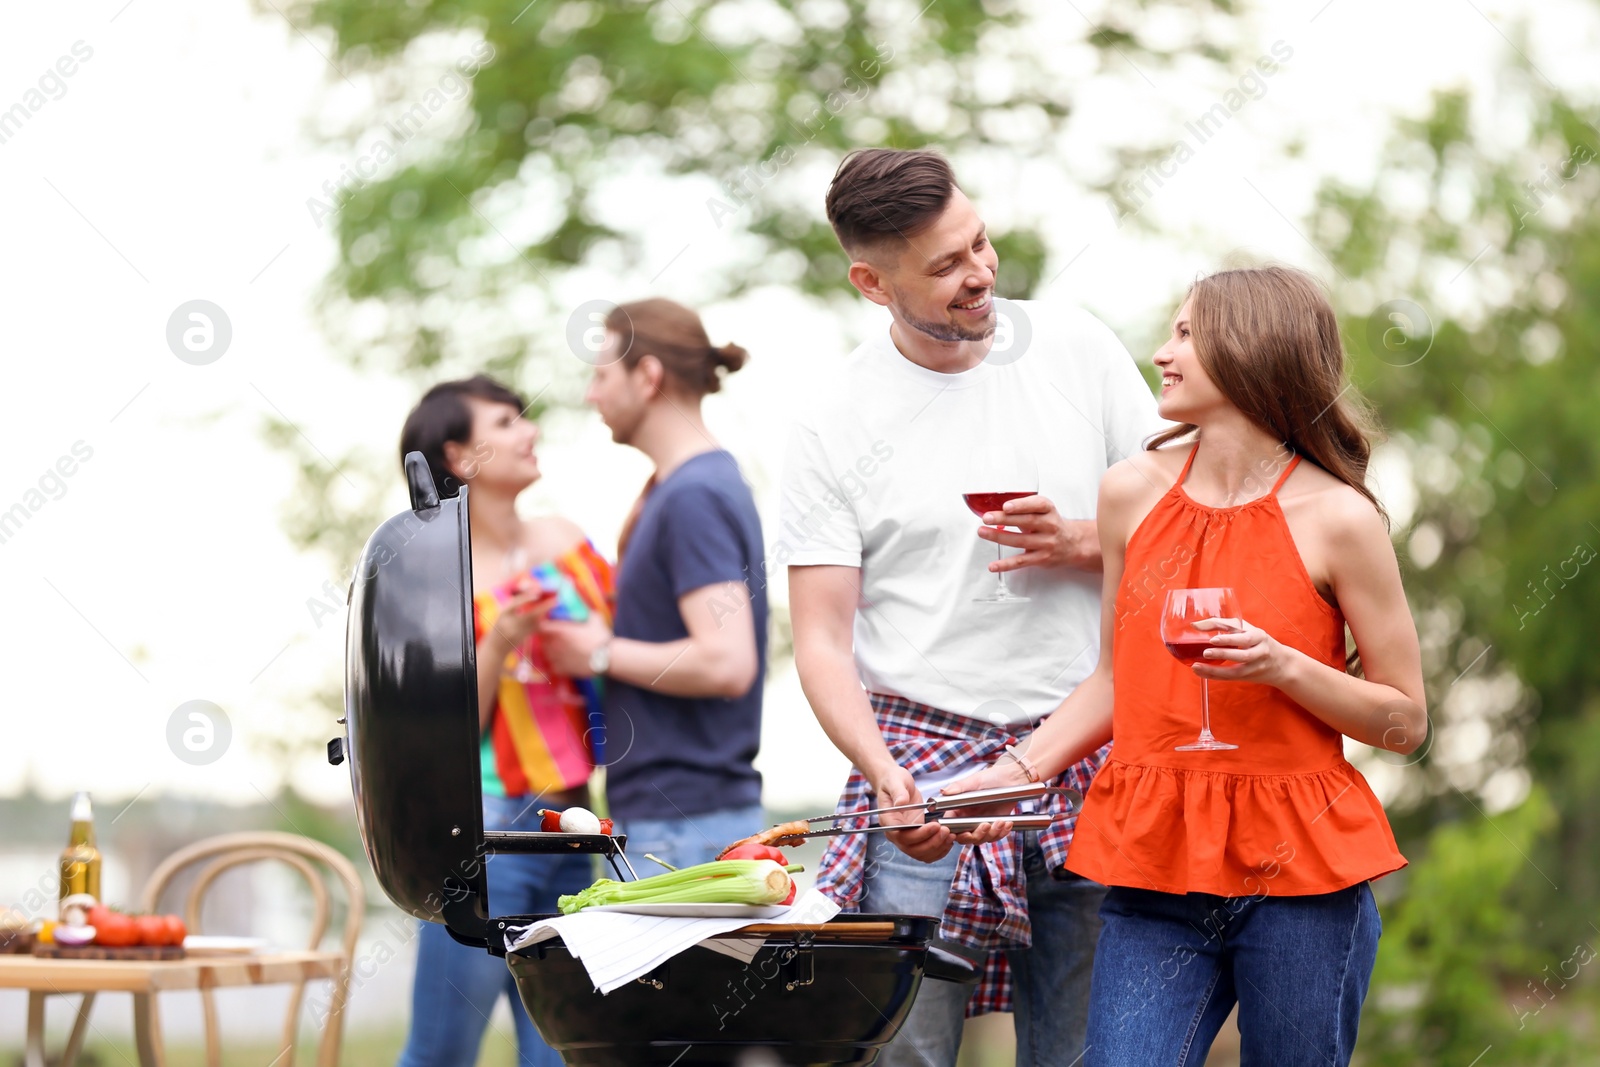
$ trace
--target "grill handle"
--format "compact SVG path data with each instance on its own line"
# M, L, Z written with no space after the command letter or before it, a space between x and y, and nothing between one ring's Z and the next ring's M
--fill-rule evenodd
M981 976L981 968L975 963L965 957L935 945L930 945L927 951L924 966L924 978L963 984L974 984Z
M435 510L440 507L440 500L436 486L426 459L421 452L413 451L404 457L404 466L412 510L418 512Z

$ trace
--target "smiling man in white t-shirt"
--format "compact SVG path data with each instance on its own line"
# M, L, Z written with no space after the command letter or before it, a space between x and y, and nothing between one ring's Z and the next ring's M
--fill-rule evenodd
M861 345L793 429L783 480L782 527L773 558L788 565L796 662L802 686L824 730L855 766L839 811L914 803L1009 748L1027 769L1026 736L1092 669L1098 657L1100 555L1093 514L1100 476L1165 425L1129 354L1106 326L1079 308L995 299L997 258L980 217L936 153L871 149L844 160L827 195L828 218L851 261L849 280L867 299L889 310L891 326ZM943 934L988 970L979 990L929 981L880 1064L946 1067L955 1063L964 1013L1015 1011L1019 1064L1073 1063L1081 1053L1101 887L1063 871L1072 823L1064 819L1048 831L1020 833L981 848L953 849L962 840L935 823L896 833L869 848L865 834L833 839L817 883L845 906L867 911L944 915ZM962 497L973 490L1035 491L978 520ZM1058 783L1085 790L1104 752L1068 771ZM986 457L993 456L997 485L979 485ZM993 600L999 571L1016 600ZM922 821L919 812L882 821ZM1033 475L1037 485L1008 484Z

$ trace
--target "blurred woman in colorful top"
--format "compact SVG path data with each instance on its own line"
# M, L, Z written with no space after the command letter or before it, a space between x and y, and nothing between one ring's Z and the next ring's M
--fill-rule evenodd
M401 456L415 450L425 455L442 498L468 485L485 830L539 830L539 809L589 805L588 782L597 760L591 743L598 738L599 692L596 680L575 681L550 670L534 628L546 616L582 619L591 614L610 623L613 585L612 568L574 523L558 515L519 516L515 498L542 476L535 453L538 428L524 416L524 399L491 378L480 376L434 385L408 416L401 438ZM562 1059L542 1041L522 1006L509 972L496 957L453 943L442 924L422 922L413 992L411 1028L400 1067L469 1067L476 1062L483 1031L501 993L509 995L522 1064L559 1067ZM592 881L589 856L500 855L486 865L489 894L500 914L554 913L558 896L578 892Z

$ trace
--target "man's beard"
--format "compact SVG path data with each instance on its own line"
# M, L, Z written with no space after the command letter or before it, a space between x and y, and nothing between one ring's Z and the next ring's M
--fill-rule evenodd
M615 423L607 422L607 427L611 433L613 442L620 445L631 446L639 425L642 420L642 413L635 411L625 415L617 414Z
M969 329L953 323L918 319L901 308L901 315L908 326L935 340L945 342L958 342L981 341L991 336L996 330L996 318L992 301L986 321Z

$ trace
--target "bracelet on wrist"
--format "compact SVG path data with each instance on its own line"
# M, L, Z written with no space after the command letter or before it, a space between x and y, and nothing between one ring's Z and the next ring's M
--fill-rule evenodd
M1042 780L1041 774L1027 757L1016 751L1016 746L1007 746L1002 755L1009 758L1018 764L1029 782L1037 783Z

